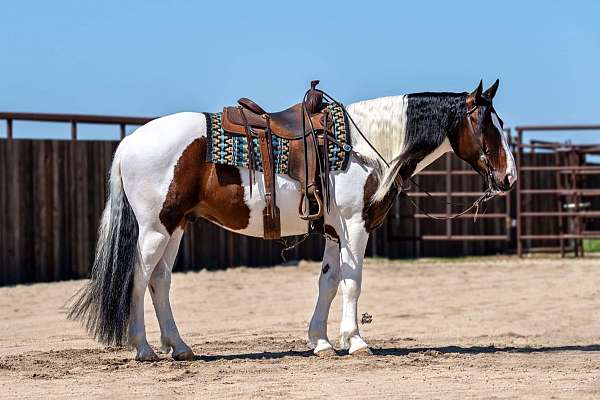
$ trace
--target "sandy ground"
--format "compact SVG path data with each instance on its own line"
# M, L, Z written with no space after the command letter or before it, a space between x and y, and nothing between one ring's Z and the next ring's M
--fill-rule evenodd
M88 338L78 324L66 320L62 305L83 281L0 288L0 398L181 398L393 398L600 398L600 259L583 260L486 258L456 262L434 260L414 262L369 261L365 266L360 311L373 314L373 323L361 327L363 336L371 344L374 355L357 357L339 350L337 357L323 359L313 356L306 346L306 328L315 300L319 265L314 263L267 269L235 269L174 275L172 293L174 312L183 336L197 354L195 362L175 362L165 356L157 363L136 363L130 350L103 348ZM147 314L149 341L158 347L159 330L147 295ZM330 338L336 342L341 304L335 300L330 321Z

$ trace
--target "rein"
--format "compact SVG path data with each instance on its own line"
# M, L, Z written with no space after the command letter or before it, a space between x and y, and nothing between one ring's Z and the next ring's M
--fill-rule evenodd
M458 218L462 216L475 208L474 222L476 223L479 212L479 208L481 204L486 202L490 200L496 196L493 189L489 188L467 208L460 212L456 214L449 216L445 216L441 217L432 215L425 210L407 195L405 193L405 198L417 209L423 213L426 217L436 220L450 220ZM429 192L423 189L411 178L411 182L425 193L429 197L433 197ZM447 202L444 204L457 205L457 203ZM483 212L485 214L485 208Z

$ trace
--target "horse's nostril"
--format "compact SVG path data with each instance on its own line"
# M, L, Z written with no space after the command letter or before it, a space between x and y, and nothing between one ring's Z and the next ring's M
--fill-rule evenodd
M509 189L511 186L511 175L509 174L507 174L504 179L504 180L503 184L505 189Z

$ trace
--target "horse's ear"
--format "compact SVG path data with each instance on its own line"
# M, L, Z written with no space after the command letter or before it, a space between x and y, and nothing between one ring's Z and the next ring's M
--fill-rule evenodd
M470 96L473 100L475 104L479 104L480 101L482 96L483 88L482 80L480 80L479 84L475 90L469 94L469 98Z
M499 84L499 79L497 79L491 87L486 90L483 94L484 97L490 100L492 100L494 97L497 91Z

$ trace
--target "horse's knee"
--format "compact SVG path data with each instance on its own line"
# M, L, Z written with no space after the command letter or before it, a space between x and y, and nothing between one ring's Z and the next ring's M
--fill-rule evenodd
M358 298L361 293L361 285L359 281L352 279L343 279L341 283L342 293L345 298Z

